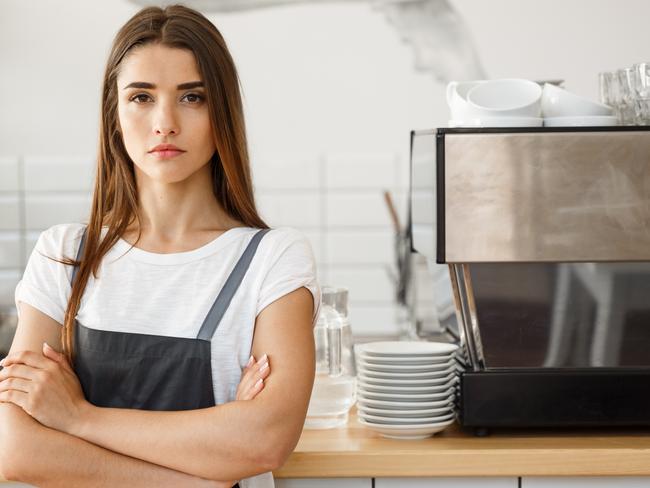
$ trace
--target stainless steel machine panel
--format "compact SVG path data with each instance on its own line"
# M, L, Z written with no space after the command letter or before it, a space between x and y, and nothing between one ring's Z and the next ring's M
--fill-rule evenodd
M438 151L437 166L444 164L444 190L438 181L438 193L444 194L444 262L451 263L493 262L639 261L650 260L650 131L592 131L581 129L574 131L551 132L535 131L503 133L444 133L444 141L437 142L444 145L443 159Z

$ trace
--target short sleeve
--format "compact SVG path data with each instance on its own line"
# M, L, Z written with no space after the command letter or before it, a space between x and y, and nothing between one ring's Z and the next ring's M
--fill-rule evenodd
M62 260L65 257L76 258L76 248L81 234L67 224L60 224L44 231L40 234L36 244L29 258L22 277L15 288L15 299L16 307L19 313L18 302L22 301L41 311L59 323L63 324L65 311L71 292L70 282L72 271L72 266L58 262L51 258Z
M320 312L321 298L321 290L317 277L316 264L312 247L306 236L298 230L290 228L282 228L283 234L269 257L270 265L262 283L257 306L256 315L260 313L266 306L285 295L301 287L307 288L312 294L314 303L313 324L314 326Z

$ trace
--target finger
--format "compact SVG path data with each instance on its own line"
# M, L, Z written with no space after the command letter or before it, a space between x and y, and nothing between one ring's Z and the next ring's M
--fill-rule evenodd
M260 392L264 385L262 378L259 381L243 392L239 399L242 400L252 400Z
M50 359L55 361L70 372L73 371L68 361L66 356L64 354L60 353L54 349L48 344L45 341L43 344L43 354Z
M248 361L244 367L243 370L245 371L249 369L254 363L255 365L255 359L253 355L251 355Z
M49 359L40 354L33 351L25 350L27 351L18 351L7 356L2 362L2 366L6 367L12 364L25 364L40 369L44 369L51 364Z
M20 391L25 393L29 393L32 381L19 378L8 378L0 382L0 392L11 390Z
M265 353L260 359L245 375L241 382L244 389L243 391L248 391L254 388L257 381L261 378L266 378L269 374L269 366L268 359Z
M0 381L12 377L17 378L21 378L29 380L33 380L37 378L37 373L42 370L22 364L14 364L4 368L0 373Z
M27 401L27 395L29 394L20 391L12 390L0 392L0 402L8 403L12 403L22 408L26 411Z

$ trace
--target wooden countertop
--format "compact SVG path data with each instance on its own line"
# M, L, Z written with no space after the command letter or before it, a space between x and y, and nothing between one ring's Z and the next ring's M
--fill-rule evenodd
M304 430L296 448L284 466L273 473L276 478L455 476L571 476L650 475L650 429L631 428L627 429L517 430L498 430L485 437L476 437L454 424L432 437L422 440L399 440L387 439L357 422L356 408L352 408L347 427L323 430Z

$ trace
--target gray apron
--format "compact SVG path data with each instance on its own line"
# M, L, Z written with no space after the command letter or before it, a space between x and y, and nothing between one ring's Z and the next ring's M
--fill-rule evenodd
M81 384L86 399L95 406L104 407L165 411L175 411L206 408L216 406L213 389L211 359L211 340L246 272L262 237L271 229L261 229L253 237L229 276L204 320L197 338L185 338L89 329L76 321L74 340L75 357L73 366ZM77 261L81 258L86 236L86 229L83 234L77 255ZM75 265L71 280L73 284L77 270Z

